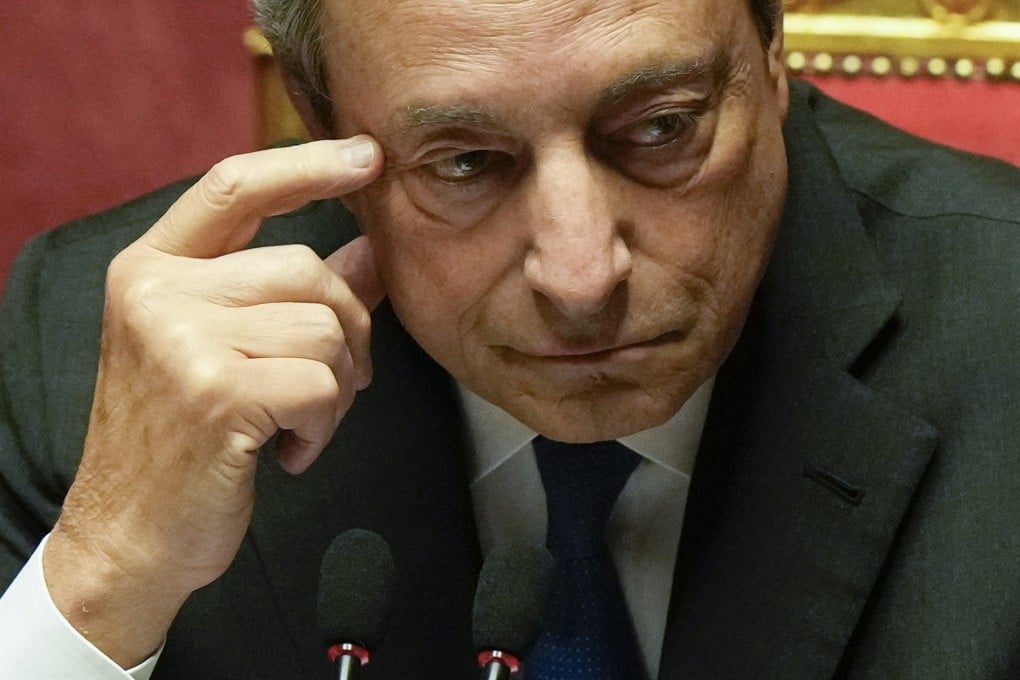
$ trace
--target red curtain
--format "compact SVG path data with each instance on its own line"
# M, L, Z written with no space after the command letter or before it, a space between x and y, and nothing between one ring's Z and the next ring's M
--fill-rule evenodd
M252 149L255 142L253 67L242 43L243 30L251 24L247 0L131 2L109 0L0 2L0 22L4 35L0 43L0 211L0 284L16 252L31 235L84 214L99 211L186 175L201 172L220 157Z
M1020 83L1013 81L963 81L950 78L933 79L920 77L914 79L828 76L811 78L819 87L836 98L864 109L914 134L962 149L996 157L1020 166Z

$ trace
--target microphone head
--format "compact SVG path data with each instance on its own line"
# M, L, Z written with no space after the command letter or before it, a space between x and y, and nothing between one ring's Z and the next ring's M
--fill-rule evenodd
M341 534L332 541L322 560L318 601L318 621L320 630L327 644L344 643L357 643L369 649L385 637L392 602L394 565L391 551L385 540L376 533L360 529L352 529Z
M539 546L502 545L492 550L481 569L473 607L473 640L478 650L497 650L521 657L525 655L539 633L543 621L554 559L546 548Z

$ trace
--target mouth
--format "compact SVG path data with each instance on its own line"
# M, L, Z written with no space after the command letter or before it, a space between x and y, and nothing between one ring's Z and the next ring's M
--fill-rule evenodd
M630 341L619 343L602 343L594 342L562 345L535 351L528 351L502 346L496 349L534 360L563 364L593 364L631 357L640 358L660 346L678 343L687 335L681 331L669 331L646 340Z

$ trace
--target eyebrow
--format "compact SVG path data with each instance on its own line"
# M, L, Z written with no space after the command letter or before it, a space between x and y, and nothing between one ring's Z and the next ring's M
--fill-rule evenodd
M440 105L412 105L399 113L388 127L390 132L401 133L428 128L446 128L453 127L470 128L495 132L505 132L506 128L492 112L469 105L444 106Z
M728 70L729 62L727 55L720 50L707 59L666 62L643 67L626 74L603 89L597 99L598 106L602 107L616 104L641 91L704 81L714 84ZM464 128L482 131L504 133L509 129L494 112L470 105L463 104L451 105L427 104L409 106L398 113L387 127L387 131L392 134L404 134L425 129Z
M609 106L620 102L641 91L706 81L714 85L729 69L729 56L722 51L718 51L708 58L660 63L638 69L629 73L612 83L603 90L598 98L598 106Z

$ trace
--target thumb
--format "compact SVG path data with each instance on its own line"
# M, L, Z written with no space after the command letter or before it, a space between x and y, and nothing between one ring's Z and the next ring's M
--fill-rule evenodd
M345 280L352 291L369 310L374 309L385 296L386 292L377 270L373 248L367 236L359 236L330 255L324 260L328 267Z

